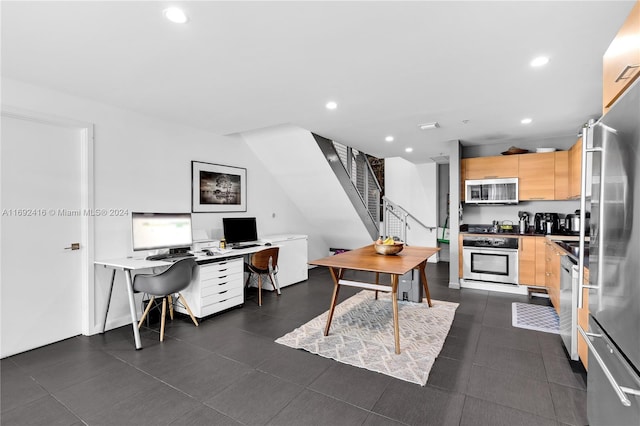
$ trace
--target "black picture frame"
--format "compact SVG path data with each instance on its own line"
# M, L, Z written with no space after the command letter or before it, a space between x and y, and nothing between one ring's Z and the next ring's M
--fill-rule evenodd
M247 212L247 172L245 168L195 161L191 161L192 175L192 213L237 212Z

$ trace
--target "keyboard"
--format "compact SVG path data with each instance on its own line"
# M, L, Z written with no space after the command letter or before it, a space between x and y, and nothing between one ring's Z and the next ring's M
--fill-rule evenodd
M161 254L151 255L146 257L146 260L178 260L182 258L184 258L193 257L194 255L190 253L163 253L165 254Z
M231 247L234 249L245 249L250 248L257 247L261 244L246 244L248 245L237 246Z

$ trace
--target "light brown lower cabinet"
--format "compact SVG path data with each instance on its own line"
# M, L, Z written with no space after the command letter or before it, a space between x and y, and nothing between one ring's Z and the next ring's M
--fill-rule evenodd
M562 255L566 255L563 251L556 246L556 244L550 241L546 240L545 263L546 267L545 270L547 291L552 304L558 314L560 313L560 259Z
M589 307L589 288L583 288L583 307L578 309L578 324L583 330L588 331ZM586 370L588 370L588 347L581 334L578 332L578 351L579 357ZM584 284L589 284L589 271L585 267L585 271Z
M542 287L546 287L545 262L545 244L546 238L543 236L526 235L520 237L519 246L519 284L524 285Z
M535 237L524 236L519 238L519 251L518 256L519 278L519 285L535 285L536 279L536 242Z

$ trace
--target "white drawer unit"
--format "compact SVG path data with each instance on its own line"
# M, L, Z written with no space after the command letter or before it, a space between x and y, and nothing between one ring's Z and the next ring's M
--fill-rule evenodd
M201 318L244 303L244 263L243 258L226 259L211 263L201 264L190 285L182 293L195 316ZM186 310L180 306L176 306L176 311L187 314Z

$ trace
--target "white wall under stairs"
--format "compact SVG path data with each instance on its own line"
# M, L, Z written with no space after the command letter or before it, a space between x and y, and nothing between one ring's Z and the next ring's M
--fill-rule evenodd
M400 206L428 227L437 227L438 207L438 171L436 163L415 164L398 157L385 159L385 196L394 203ZM406 241L408 245L437 247L437 230L425 228L408 217L407 221L410 227L407 231ZM439 253L427 260L431 263L439 261Z
M317 229L311 230L291 230L291 232L309 234L309 258L314 259L328 255L330 248L342 248L351 249L363 246L372 242L368 232L310 132L297 126L289 125L281 125L264 129L241 133L241 136L249 147L264 164L284 191L307 219Z

